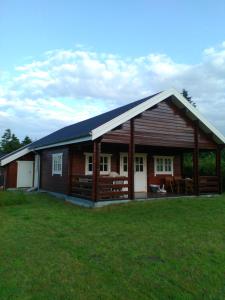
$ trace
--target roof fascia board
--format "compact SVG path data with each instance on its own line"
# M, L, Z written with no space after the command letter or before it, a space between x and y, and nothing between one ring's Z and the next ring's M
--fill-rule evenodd
M20 149L22 150L18 151L15 153L5 158L6 159L2 158L0 161L1 161L1 166L3 166L27 154L32 151L27 148L24 149Z
M34 148L34 150L40 150L44 149L57 147L65 145L74 144L86 141L88 141L92 140L91 136L87 136L85 137L84 137L72 140L65 142L57 143L45 146Z
M225 139L224 135L217 130L205 117L201 115L199 111L182 96L177 90L173 89L173 94L188 110L210 131L223 143L225 143Z

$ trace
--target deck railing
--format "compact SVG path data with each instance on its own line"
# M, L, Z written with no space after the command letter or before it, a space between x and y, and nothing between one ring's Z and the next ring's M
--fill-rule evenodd
M117 177L103 176L98 177L97 196L98 201L103 200L107 200L128 199L128 177L124 177L120 176ZM72 175L71 180L71 195L81 198L92 199L93 183L93 179L92 175ZM199 190L200 194L204 194L217 193L219 192L219 181L217 176L199 176Z
M115 177L101 176L99 177L98 192L98 196L99 200L112 199L127 199L128 197L128 178L126 177Z
M117 177L103 176L98 177L97 196L98 200L105 200L128 199L128 178L120 176ZM81 198L92 199L93 183L93 179L92 175L71 175L71 195Z
M219 192L219 180L217 176L200 176L199 183L199 188L200 194L215 193Z
M76 197L90 199L92 198L92 192L93 180L91 175L72 175L71 178L71 194Z

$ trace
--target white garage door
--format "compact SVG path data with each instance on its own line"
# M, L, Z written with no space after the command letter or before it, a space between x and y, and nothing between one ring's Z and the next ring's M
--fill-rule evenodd
M33 166L34 162L32 161L17 161L17 188L24 187L32 187L33 185Z

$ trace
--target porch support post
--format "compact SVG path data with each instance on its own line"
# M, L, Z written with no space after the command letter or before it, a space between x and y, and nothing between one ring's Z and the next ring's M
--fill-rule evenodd
M72 191L72 160L73 162L72 157L72 150L70 146L69 145L68 152L68 183L67 194L70 195Z
M184 152L182 151L180 155L180 165L181 163L180 168L181 176L183 179L184 175Z
M100 172L100 160L101 144L100 140L95 140L93 143L93 177L92 194L92 199L93 201L97 201L98 199L98 188Z
M200 194L199 185L199 124L198 119L195 123L194 128L194 144L193 161L194 184L194 188L195 194L198 196Z
M222 147L219 145L218 144L216 151L216 175L218 178L218 191L220 195L222 192L222 180L221 163L221 153Z
M8 166L7 164L4 168L4 186L3 187L5 191L7 189L8 181L8 177L7 179L8 175Z
M129 143L128 162L128 187L129 199L133 200L134 198L134 154L135 150L134 137L134 119L131 119L130 122L130 130Z

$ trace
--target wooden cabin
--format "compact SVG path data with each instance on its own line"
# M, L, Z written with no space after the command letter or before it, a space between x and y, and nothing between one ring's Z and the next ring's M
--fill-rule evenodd
M81 199L88 199L95 202L153 197L161 197L179 195L193 195L221 193L221 151L225 143L225 137L216 129L176 90L168 90L128 104L87 120L63 128L41 139L2 158L1 163L5 170L5 188L33 187L46 191L68 195ZM208 151L213 152L216 158L215 163L215 173L202 176L199 171L199 153ZM187 175L184 171L184 157L187 153L192 156L193 166L192 173Z

